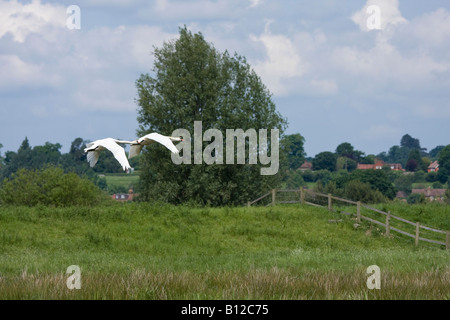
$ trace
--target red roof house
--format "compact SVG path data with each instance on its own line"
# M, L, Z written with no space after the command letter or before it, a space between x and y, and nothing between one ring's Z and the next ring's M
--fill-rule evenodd
M433 162L428 166L427 171L430 172L437 172L439 169L439 165L438 161L435 161Z
M378 160L374 163L376 164L362 164L358 163L357 165L357 169L365 170L372 169L378 170L383 168L385 166L389 167L391 170L398 171L404 171L401 164L399 163L385 163L385 162L381 160Z
M133 201L133 189L130 188L128 194L124 193L113 194L112 197L113 200L124 202L129 201Z
M308 162L305 160L303 164L299 167L299 170L304 171L308 170L312 170L312 163Z

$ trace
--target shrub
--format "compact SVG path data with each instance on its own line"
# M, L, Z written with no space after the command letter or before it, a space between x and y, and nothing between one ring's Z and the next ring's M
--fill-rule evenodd
M297 171L291 172L287 179L286 184L287 188L292 189L298 188L305 185L305 182L302 176L302 172L298 170Z
M374 190L369 183L363 182L359 180L350 180L346 185L344 189L344 197L345 197L354 201L360 201L366 203L375 203L386 202L386 198L383 195L379 190Z
M428 182L433 182L437 181L437 173L435 172L429 172L426 176L425 180Z
M425 203L425 198L423 194L413 193L408 196L407 201L408 204L414 204Z
M444 201L446 204L450 204L450 189L447 189L445 192Z
M440 189L444 188L443 184L441 182L437 181L433 183L432 186L434 189Z
M99 203L103 198L103 192L89 180L85 178L81 178L74 173L64 173L63 169L55 166L49 166L45 168L37 170L21 169L12 175L10 179L5 179L0 190L0 201L6 204L31 206L42 205L47 205L60 207L78 205L89 205Z

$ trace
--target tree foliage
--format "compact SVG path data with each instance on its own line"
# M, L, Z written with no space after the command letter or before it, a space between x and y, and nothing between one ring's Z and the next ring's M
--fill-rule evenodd
M405 169L408 171L412 171L413 172L419 170L426 170L426 168L424 168L424 165L419 149L412 149L409 153L408 159L405 165Z
M304 150L304 146L305 138L298 133L295 134L285 135L281 142L281 148L282 152L286 155L286 159L288 168L292 170L297 170L304 162L306 154Z
M437 178L441 183L445 183L450 180L450 145L448 145L442 149L439 154L439 161L438 159L439 166L439 170L437 174Z
M378 190L381 194L387 198L392 199L396 196L397 190L393 184L390 180L387 172L383 170L356 170L351 173L346 175L342 175L336 178L336 183L338 188L344 188L350 181L357 180L363 183L367 183L371 188L373 190Z
M312 162L313 168L315 170L328 170L332 172L336 170L336 166L337 158L336 154L328 151L323 151L325 152L321 152L316 155Z
M337 147L335 152L338 157L345 157L353 160L357 162L360 162L364 157L364 152L357 150L353 149L355 148L348 142L344 142L340 144Z
M405 134L401 139L400 146L403 147L411 149L416 149L421 150L419 139L414 138L409 135L410 134Z
M22 168L12 175L10 179L5 179L0 190L0 202L11 205L23 205L27 206L46 205L55 206L92 205L98 204L102 200L104 195L100 189L87 179L81 178L74 173L64 173L64 169L54 166L48 166L42 169L26 169Z
M381 192L377 189L374 190L370 184L366 182L362 182L357 179L350 181L345 185L343 195L346 198L355 201L360 201L364 203L378 203L385 202L386 199Z
M391 147L387 153L383 152L377 155L377 157L386 162L393 163L400 163L405 168L408 164L409 171L422 170L427 169L422 167L425 165L422 161L422 157L429 156L426 152L427 148L421 148L419 139L411 137L409 134L406 134L401 137L400 145L395 145ZM415 161L410 161L412 159Z
M431 160L435 160L438 159L440 151L446 147L442 145L438 145L440 146L437 146L431 150L430 149L429 155L431 159Z
M138 97L136 101L139 114L138 119L139 125L138 136L153 132L169 135L177 129L185 129L193 136L195 121L202 121L202 130L217 129L225 134L226 129L241 129L245 131L249 129L277 129L283 134L287 122L276 110L271 95L258 76L251 68L244 57L238 55L230 56L227 52L221 53L205 40L201 33L193 34L185 27L179 29L179 38L165 43L162 47L154 49L155 60L152 74L143 74L136 82ZM190 154L191 164L174 164L171 160L171 156L163 146L153 145L144 149L141 158L141 168L140 181L141 199L146 200L157 199L177 203L191 200L204 204L218 205L229 204L241 204L278 185L280 178L280 174L264 176L260 174L261 164L248 164L248 156L244 164L194 164L194 155ZM213 152L223 152L227 146L224 141L222 149ZM209 144L203 140L201 150Z

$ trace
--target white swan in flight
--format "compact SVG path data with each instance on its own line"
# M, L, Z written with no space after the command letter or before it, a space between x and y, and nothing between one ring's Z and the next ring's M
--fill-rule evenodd
M144 145L148 145L154 142L157 142L163 145L167 148L174 153L178 153L179 151L173 143L172 141L182 141L184 140L178 137L165 136L155 132L146 135L136 140L131 143L130 149L128 157L130 159L138 155L141 151Z
M112 152L117 161L119 162L122 167L124 171L131 169L131 167L126 156L125 149L118 144L131 144L135 142L133 141L118 140L111 138L105 138L87 144L87 146L84 150L87 154L87 160L91 166L89 167L94 167L98 160L101 151L106 149Z

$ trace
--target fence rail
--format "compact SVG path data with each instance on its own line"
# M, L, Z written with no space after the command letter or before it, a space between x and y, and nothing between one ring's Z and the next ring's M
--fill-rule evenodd
M415 245L418 246L420 241L422 241L445 246L446 250L450 249L450 231L439 230L428 226L422 225L418 222L413 222L397 216L392 215L390 211L386 212L372 207L366 204L356 201L345 199L328 194L313 191L302 187L299 189L273 189L268 193L254 200L247 203L248 207L271 195L271 202L265 206L274 205L277 203L295 203L315 206L320 207L327 207L329 211L334 211L333 206L334 200L352 205L356 205L356 221L359 223L362 219L381 226L386 229L385 236L390 236L390 232L393 231L397 232L411 238L415 239ZM445 240L443 241L421 237L420 234L421 229L440 234L445 234ZM414 234L401 229L398 227L391 226L391 220L396 220L414 227ZM361 210L362 208L385 216L385 221L380 221L375 219L361 214ZM283 194L290 193L294 193L293 197L287 199L279 196L277 202L277 194ZM343 214L350 215L355 215L354 213L342 212ZM322 198L321 201L317 199Z

